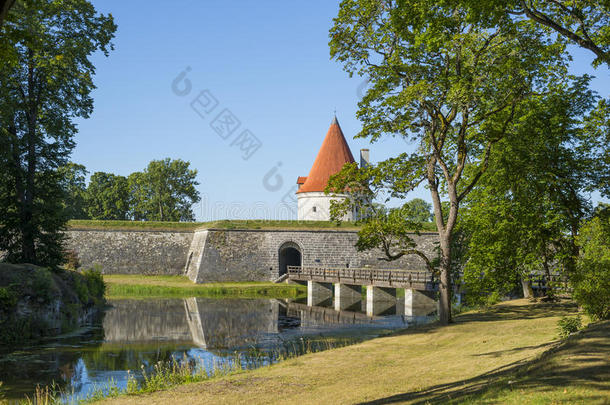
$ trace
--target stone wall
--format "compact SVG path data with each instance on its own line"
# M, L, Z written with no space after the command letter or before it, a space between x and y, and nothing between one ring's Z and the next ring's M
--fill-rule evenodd
M356 231L323 230L239 230L205 229L192 232L138 230L134 231L101 229L97 230L71 229L67 231L68 239L67 248L76 252L84 269L100 264L103 274L179 275L184 274L197 283L221 281L265 281L277 279L280 274L279 257L282 246L293 246L301 252L303 266L344 267L356 268L360 267L425 270L425 265L421 258L411 255L392 262L381 260L384 256L381 251L356 252L355 244L358 238ZM436 255L437 237L435 233L423 233L419 236L413 235L418 247L432 257Z
M297 246L301 253L303 266L341 267L357 268L362 267L419 270L425 270L425 264L421 258L411 255L392 262L381 260L384 256L381 251L356 252L355 244L358 237L356 231L312 230L232 230L209 229L196 232L188 254L190 258L187 273L189 278L198 283L217 281L237 281L274 280L280 276L279 261L280 251L284 245ZM418 247L432 257L436 254L437 237L435 233L422 233L420 236L413 235Z
M140 231L112 230L89 230L69 229L67 233L67 248L76 252L83 268L88 268L99 264L104 274L174 275L183 274L187 259L187 254L193 238L193 232Z

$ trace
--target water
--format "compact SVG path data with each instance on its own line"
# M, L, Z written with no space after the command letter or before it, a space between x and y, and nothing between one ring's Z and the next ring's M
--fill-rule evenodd
M125 388L129 369L137 377L143 367L149 370L156 362L185 357L208 369L216 364L234 360L238 352L247 366L258 366L262 364L247 363L248 356L254 351L272 350L301 337L353 337L359 339L371 338L392 330L430 321L430 316L404 316L404 302L400 299L394 304L389 303L375 308L375 316L366 315L365 303L360 300L344 311L334 311L331 300L308 307L305 302L270 299L223 299L187 298L174 299L111 300L102 321L74 333L15 348L0 348L0 379L4 396L8 399L18 399L31 394L37 385L43 386L55 383L62 389L82 398L97 388L104 387L112 379L119 388Z

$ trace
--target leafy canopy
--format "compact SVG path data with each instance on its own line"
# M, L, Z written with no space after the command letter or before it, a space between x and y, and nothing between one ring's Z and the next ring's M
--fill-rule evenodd
M387 189L391 196L403 198L422 182L426 182L431 194L440 247L440 318L442 323L450 322L450 307L452 243L460 203L476 185L487 169L494 145L514 130L519 105L537 91L543 91L551 81L560 81L566 70L563 44L551 40L537 27L527 22L516 23L507 17L486 21L476 18L470 9L429 0L420 1L410 0L381 1L369 0L343 0L331 31L331 56L342 63L347 73L368 77L371 85L359 104L358 117L364 126L358 135L374 142L384 135L400 136L412 142L414 151L401 154L367 170L371 179L360 188ZM450 205L444 210L442 197L446 197ZM464 181L465 172L474 174ZM353 170L348 168L340 177Z
M65 164L74 146L74 136L77 130L74 117L87 118L93 110L92 92L95 69L90 56L98 50L107 55L112 47L111 40L116 29L112 17L98 14L92 4L85 0L23 0L14 3L1 27L0 56L0 146L0 199L0 251L8 251L8 260L47 265L62 263L62 231L66 220L63 209L63 189L57 169Z

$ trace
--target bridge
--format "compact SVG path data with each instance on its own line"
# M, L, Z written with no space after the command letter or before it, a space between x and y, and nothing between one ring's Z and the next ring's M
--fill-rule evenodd
M341 310L351 307L362 299L362 288L366 287L367 314L372 315L375 311L376 306L383 305L384 301L396 301L396 289L405 289L405 314L410 315L436 309L436 303L434 299L436 285L430 273L425 271L414 271L360 268L336 268L288 266L287 275L289 280L302 284L307 283L308 299L308 306L314 306L334 296L334 305L336 310Z

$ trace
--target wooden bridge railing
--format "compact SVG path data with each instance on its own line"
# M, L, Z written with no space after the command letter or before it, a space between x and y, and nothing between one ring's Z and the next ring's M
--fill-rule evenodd
M434 289L434 281L430 273L425 271L414 271L398 270L355 268L334 268L312 267L288 266L288 277L293 280L305 281L309 280L321 282L350 284L359 285L371 285L383 287L406 288L412 288L429 290Z

